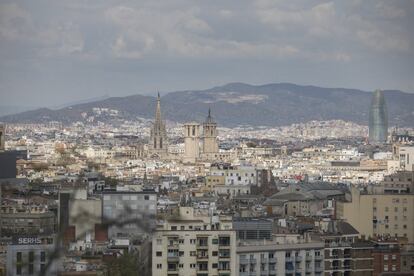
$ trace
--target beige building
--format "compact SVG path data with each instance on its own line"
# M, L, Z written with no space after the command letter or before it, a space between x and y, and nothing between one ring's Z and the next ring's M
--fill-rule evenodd
M399 144L398 145L397 143L393 145L393 159L398 161L400 170L413 171L414 171L414 146Z
M209 108L208 115L208 116L206 120L203 124L203 154L219 153L219 149L217 139L218 134L217 130L217 126L216 122L214 122L212 117L211 115L211 111Z
M184 124L184 142L185 146L184 157L183 159L184 163L194 163L199 159L200 155L200 126L198 123L192 122L193 123L188 123Z
M159 225L153 235L152 256L152 275L156 276L173 275L177 276L214 275L231 276L236 275L236 233L232 228L232 224L231 220L220 219L218 216L205 214L203 215L195 215L192 207L180 207L179 215L174 219L173 218L165 221Z
M365 237L372 237L378 235L389 235L393 237L406 237L409 243L414 243L414 194L402 193L398 194L370 192L372 193L362 192L353 186L352 191L352 202L337 202L337 217L344 219L359 231L360 235L365 235Z

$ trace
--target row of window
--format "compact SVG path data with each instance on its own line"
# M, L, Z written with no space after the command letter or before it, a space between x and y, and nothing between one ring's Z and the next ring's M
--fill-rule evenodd
M200 270L208 270L208 262L204 262L202 263L197 263L199 264L193 263L189 264L189 268L192 269L198 268ZM228 262L221 262L219 263L212 263L211 266L212 269L219 269L217 268L224 269L229 269L230 267L230 263ZM177 268L176 264L172 263L168 263L168 270L176 270ZM158 268L156 269L161 269L163 268L163 264L162 263L158 263L156 267ZM180 263L178 264L178 268L184 268L186 264Z
M16 255L16 275L22 275L22 271L24 266L26 265L24 261L23 260L23 252L17 252ZM28 274L33 276L35 268L34 261L35 256L33 251L28 252L28 264L27 262L28 270ZM46 257L46 252L42 251L40 253L40 263L41 261L40 267L40 271L44 272L46 265L45 267Z
M399 211L398 207L394 207L394 212L398 212ZM373 207L373 212L377 212L377 207ZM389 207L385 207L385 212L389 212ZM407 212L407 207L403 207L403 212Z

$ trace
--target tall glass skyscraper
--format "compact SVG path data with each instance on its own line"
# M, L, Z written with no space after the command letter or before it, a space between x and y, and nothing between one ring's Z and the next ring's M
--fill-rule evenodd
M386 103L384 98L383 91L377 90L373 93L372 100L370 109L369 120L369 143L383 143L387 141L388 131L388 117Z

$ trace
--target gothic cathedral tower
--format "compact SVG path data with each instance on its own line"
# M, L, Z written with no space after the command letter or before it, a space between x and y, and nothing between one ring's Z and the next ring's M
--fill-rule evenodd
M217 139L218 134L217 129L217 125L214 121L211 115L211 111L209 108L208 115L206 119L206 120L203 124L203 153L205 154L216 153L219 151Z
M168 144L166 128L165 123L162 119L161 115L160 96L158 92L155 120L150 134L149 150L150 156L157 156L162 159L168 155Z

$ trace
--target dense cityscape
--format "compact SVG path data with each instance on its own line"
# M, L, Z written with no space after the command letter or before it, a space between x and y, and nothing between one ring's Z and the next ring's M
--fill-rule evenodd
M214 106L207 111L203 122L189 122L182 124L166 121L162 114L162 100L158 94L154 119L125 120L118 116L118 111L97 107L82 116L85 120L65 125L59 122L32 124L0 124L0 173L1 193L0 232L1 238L0 275L229 275L385 275L396 273L412 274L414 267L414 134L412 129L388 128L387 107L381 90L373 93L370 111L369 127L346 121L316 121L275 128L244 126L232 128L220 127L214 119ZM100 116L110 116L111 120L100 121Z
M0 0L0 276L414 276L414 0L132 0Z

